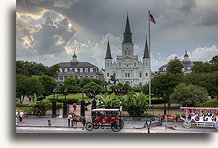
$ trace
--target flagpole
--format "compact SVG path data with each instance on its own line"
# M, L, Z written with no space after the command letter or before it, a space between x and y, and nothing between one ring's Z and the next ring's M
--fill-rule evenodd
M151 106L151 62L150 57L151 59L150 48L150 10L148 10L148 15L149 29L149 106Z

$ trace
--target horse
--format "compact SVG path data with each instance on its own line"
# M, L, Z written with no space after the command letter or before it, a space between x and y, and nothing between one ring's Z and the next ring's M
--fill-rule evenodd
M83 116L79 116L74 113L72 113L72 127L76 128L77 126L77 122L81 122L83 125L83 127L82 129L83 131L86 123L86 118ZM74 126L76 123L76 127Z
M177 120L177 116L175 115L160 115L160 117L161 119L166 121L166 129L167 127L167 121L173 121L175 123L175 127L177 127L177 122L176 124Z

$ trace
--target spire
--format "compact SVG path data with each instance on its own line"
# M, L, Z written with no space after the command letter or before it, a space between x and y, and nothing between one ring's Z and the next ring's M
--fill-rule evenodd
M108 37L108 41L106 54L105 59L112 59L110 48L109 39L109 35Z
M132 43L132 34L130 28L128 14L128 10L127 12L127 17L125 30L124 35L123 43Z
M186 51L184 57L188 57L187 50Z
M147 40L147 34L146 37L146 41L145 45L144 54L143 58L149 58L149 54Z

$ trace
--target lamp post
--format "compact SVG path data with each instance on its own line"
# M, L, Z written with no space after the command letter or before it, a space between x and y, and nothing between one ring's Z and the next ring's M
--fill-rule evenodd
M67 102L66 98L67 92L68 91L66 87L64 90L65 100L63 102L63 118L66 118L67 116Z
M84 90L82 90L82 95L81 106L80 110L81 108L80 113L80 115L83 116L85 116L85 107L84 94Z
M55 94L57 90L57 88L54 88L53 90L54 96L54 100L55 98Z

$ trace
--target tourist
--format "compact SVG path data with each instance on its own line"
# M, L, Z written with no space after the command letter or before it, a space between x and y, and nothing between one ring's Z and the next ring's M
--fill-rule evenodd
M19 119L21 123L23 120L24 113L21 109L19 113Z
M71 122L72 117L71 113L69 113L68 116L68 127L70 127L70 120Z
M16 110L16 125L18 125L18 118L19 114L18 110Z
M76 103L74 103L73 105L74 113L76 110Z

